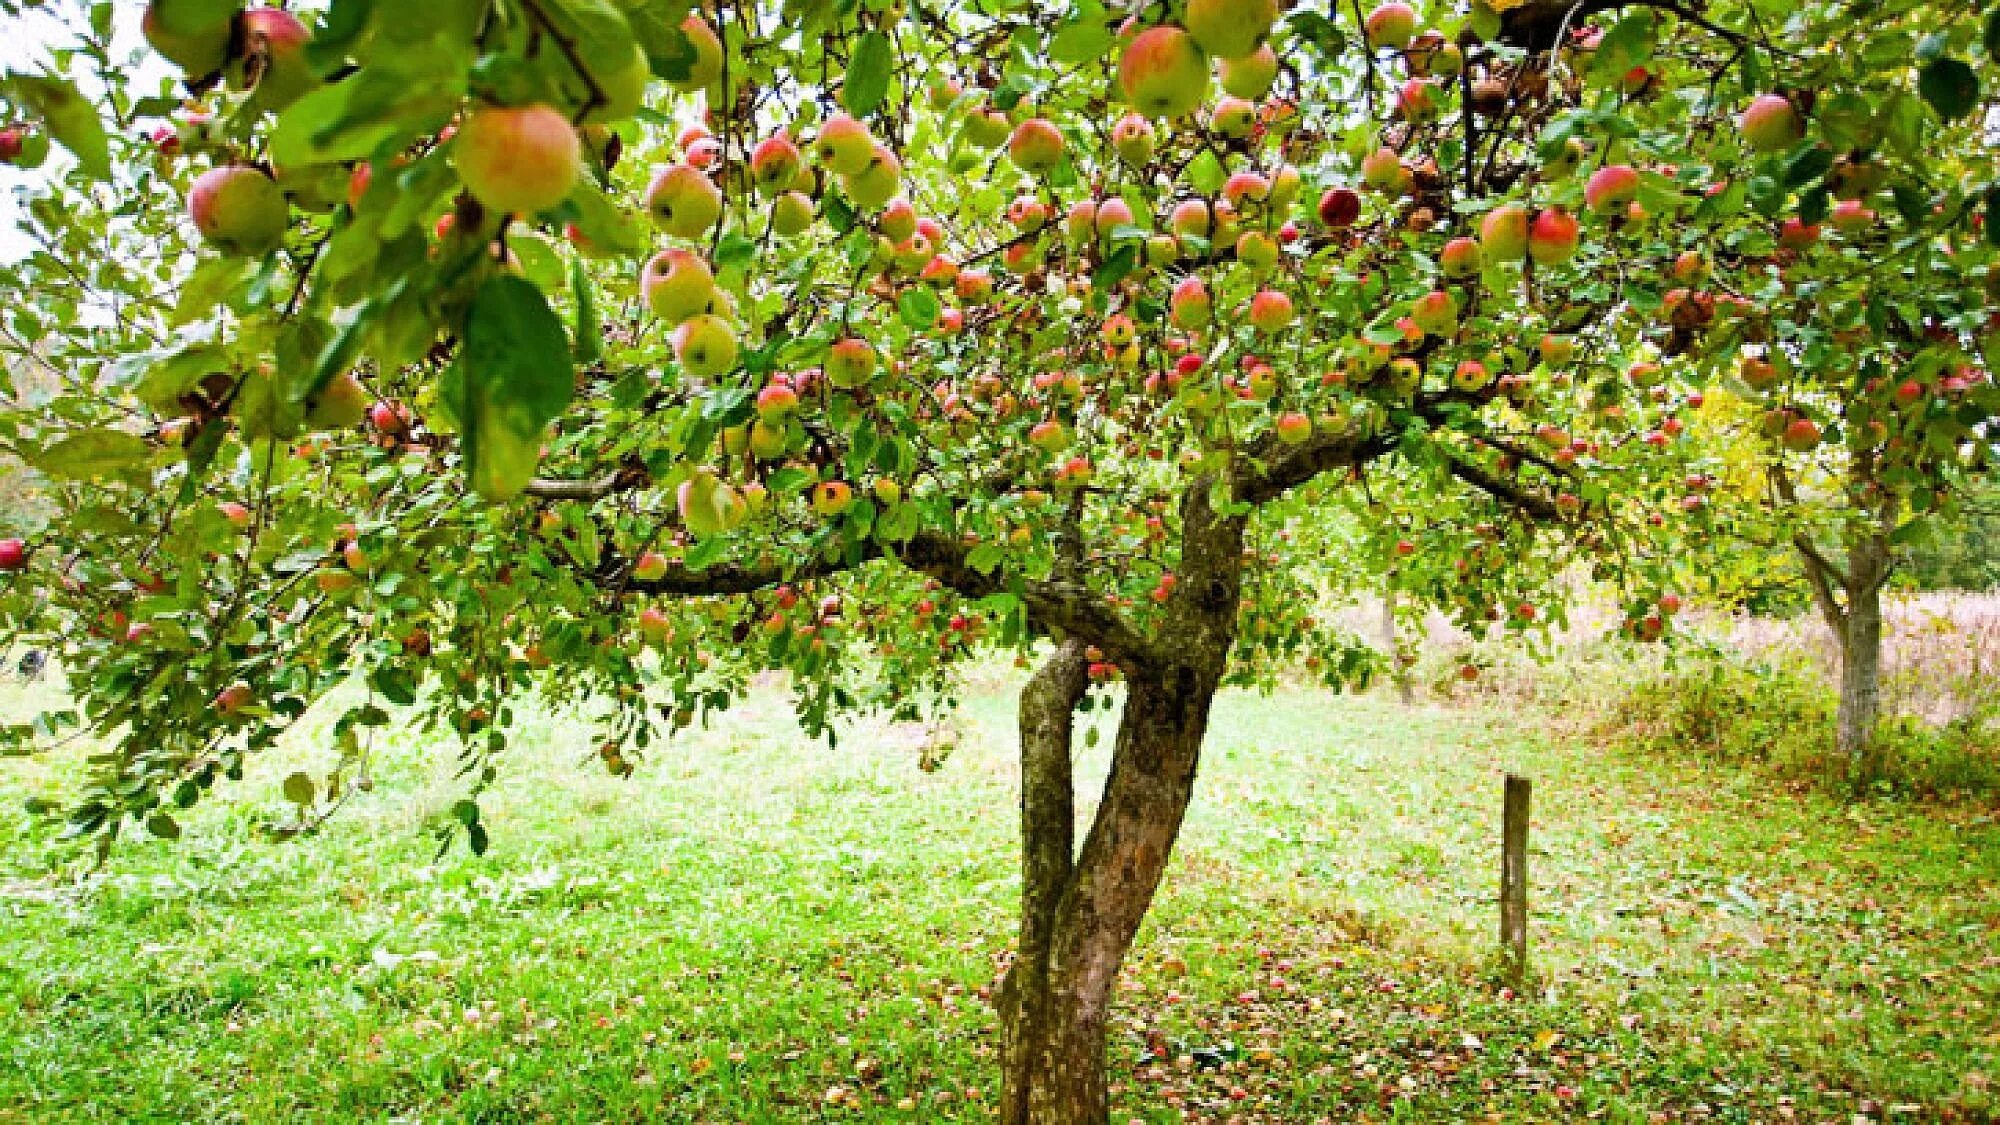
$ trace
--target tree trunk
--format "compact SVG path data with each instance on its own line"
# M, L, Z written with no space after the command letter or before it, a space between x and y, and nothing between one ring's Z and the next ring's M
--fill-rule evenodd
M1068 820L1058 829L1055 818L1069 810L1069 712L1052 722L1050 706L1074 705L1076 696L1062 696L1069 681L1053 668L1068 658L1061 651L1024 693L1022 709L1024 872L1021 948L1001 990L1004 1081L1001 1120L1009 1125L1099 1125L1109 1117L1105 1056L1108 1007L1119 969L1157 890L1191 799L1202 740L1219 677L1176 665L1166 670L1128 669L1129 692L1110 771L1095 820L1075 864L1056 864L1058 843L1066 861L1071 837ZM1055 875L1064 866L1059 895L1051 896Z
M1879 716L1881 651L1883 632L1881 590L1889 574L1889 556L1886 542L1877 536L1857 543L1850 557L1843 628L1840 637L1841 672L1837 727L1837 749L1858 781L1870 779L1877 771L1875 732Z
M1407 708L1415 705L1411 678L1402 661L1396 612L1396 588L1391 585L1384 589L1380 629L1385 653L1390 663L1391 675L1401 705Z

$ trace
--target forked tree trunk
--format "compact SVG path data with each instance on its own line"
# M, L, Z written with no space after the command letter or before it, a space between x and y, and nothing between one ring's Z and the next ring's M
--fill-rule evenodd
M1019 951L1001 991L1004 1081L1001 1120L1009 1125L1099 1125L1109 1116L1105 1055L1109 1004L1120 967L1157 890L1188 807L1217 678L1183 668L1128 670L1129 692L1102 801L1080 853L1069 863L1074 806L1070 781L1070 715L1083 689L1079 652L1066 644L1032 680L1022 700L1024 879Z

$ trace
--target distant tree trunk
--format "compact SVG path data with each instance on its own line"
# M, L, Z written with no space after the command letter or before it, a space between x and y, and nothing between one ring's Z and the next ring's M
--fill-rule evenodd
M1390 662L1392 678L1401 704L1406 708L1415 705L1411 678L1402 663L1396 614L1396 590L1392 585L1384 588L1381 621L1381 634L1385 652Z

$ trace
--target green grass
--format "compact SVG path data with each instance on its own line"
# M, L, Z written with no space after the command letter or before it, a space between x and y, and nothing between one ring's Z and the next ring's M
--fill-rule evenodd
M861 724L832 749L799 736L775 692L616 781L596 765L586 724L549 714L521 729L503 784L484 802L494 850L436 862L422 823L456 798L450 752L414 739L386 747L378 785L316 839L276 846L255 838L287 770L326 764L309 731L223 802L186 817L183 841L126 845L102 874L82 880L19 811L28 796L60 796L63 774L48 762L0 762L0 1120L955 1121L991 1116L994 1015L984 997L1011 934L1015 873L1010 683L993 681L972 692L963 747L939 773L921 773L908 731ZM1748 772L1649 760L1544 734L1497 710L1421 710L1300 690L1220 704L1196 806L1165 890L1122 985L1113 1036L1118 1121L1804 1120L1989 1120L1984 1082L2000 1072L2000 820L1991 809L1882 802L1852 806ZM1488 977L1500 773L1513 768L1536 778L1534 878L1538 988L1509 998ZM22 709L25 689L0 684L0 709Z

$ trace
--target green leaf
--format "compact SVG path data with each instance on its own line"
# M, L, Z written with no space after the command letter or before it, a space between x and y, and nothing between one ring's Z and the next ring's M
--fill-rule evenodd
M108 139L96 108L65 79L48 75L36 76L14 75L6 83L9 94L41 116L49 134L75 156L81 169L93 179L104 180L110 178L111 171Z
M1115 42L1114 34L1101 19L1068 23L1057 30L1050 43L1049 52L1054 61L1068 65L1079 65L1103 58Z
M1601 38L1593 62L1593 77L1600 82L1617 82L1633 68L1645 62L1651 57L1654 22L1650 9L1640 9L1626 15Z
M572 258L570 280L575 311L574 322L575 349L577 361L581 364L589 364L597 361L602 356L602 324L596 301L595 289L590 280L588 271L582 257Z
M311 777L303 772L295 772L286 777L282 785L283 796L289 802L304 806L312 803L315 792L315 785Z
M460 422L466 468L471 487L480 497L497 502L518 496L533 476L548 425L564 411L575 390L569 339L541 291L523 278L499 274L484 283L474 298L468 315L460 359L445 387L449 407Z
M422 76L392 70L367 69L342 82L330 83L304 96L281 113L271 138L271 157L277 167L294 168L367 158L384 149L402 149L419 136L435 133L459 107L464 95L463 74Z
M78 481L110 478L143 479L152 456L151 446L141 437L119 430L100 429L83 431L60 440L31 458L31 464L55 479Z
M145 821L146 828L155 837L168 840L180 839L182 829L173 818L164 812L154 812Z
M918 331L927 330L935 324L942 313L941 303L933 291L926 285L907 290L898 303L899 314L903 322L911 328Z
M1954 121L1969 115L1980 100L1980 84L1977 76L1968 64L1955 58L1939 58L1924 66L1919 76L1918 89L1923 98L1947 121Z
M893 48L887 36L879 30L872 30L861 37L850 58L841 95L842 103L848 111L858 117L871 113L881 105L887 94L894 63Z

